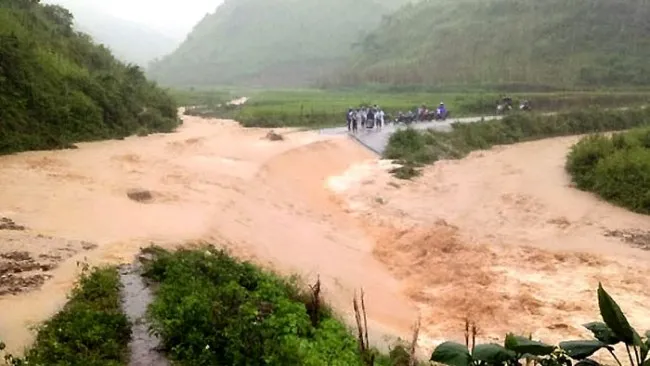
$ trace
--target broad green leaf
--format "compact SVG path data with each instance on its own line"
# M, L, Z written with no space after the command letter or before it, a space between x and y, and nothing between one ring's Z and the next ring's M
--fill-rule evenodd
M574 364L574 366L600 366L600 363L590 359L583 359L585 360L581 360Z
M430 361L432 361L452 366L468 366L471 364L472 358L466 346L458 343L448 341L441 344L433 351Z
M555 346L550 345L540 342L531 340L525 337L519 336L510 333L506 336L505 343L505 348L513 351L520 355L526 353L537 356L543 356L551 354L554 350Z
M598 299L601 316L606 325L626 344L633 345L635 341L634 333L635 333L619 306L604 289L601 283L599 283L598 294Z
M575 340L573 341L565 341L560 343L559 347L566 352L568 356L574 359L578 360L582 360L594 354L594 353L602 348L608 347L608 345L598 340Z
M516 356L515 352L507 349L500 345L496 344L481 344L475 346L472 355L473 360L483 361L489 364L494 365L498 365L502 364L507 361L516 361Z
M592 322L582 325L593 333L595 338L604 343L611 345L615 345L621 341L616 335L605 323L601 322Z

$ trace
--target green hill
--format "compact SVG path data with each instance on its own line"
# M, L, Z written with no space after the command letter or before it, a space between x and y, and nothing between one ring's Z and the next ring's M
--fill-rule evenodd
M300 86L312 83L341 65L351 53L353 44L366 32L378 25L382 16L409 0L329 0L326 4L319 0L226 0L214 13L207 16L198 24L180 47L170 55L150 65L147 71L149 75L164 84L181 85L209 85L224 84L266 86Z
M566 87L604 85L650 85L650 20L650 0L426 0L404 8L383 19L380 26L361 41L361 45L346 71L330 81L336 84L382 83L394 85L493 85L553 86Z
M74 31L72 26L73 20L71 13L59 6L40 4L38 0L0 0L0 153L37 149L59 148L69 146L72 142L123 137L144 129L150 131L170 131L178 124L175 105L168 95L145 78L138 66L124 64L116 60L106 48L94 44L88 35Z

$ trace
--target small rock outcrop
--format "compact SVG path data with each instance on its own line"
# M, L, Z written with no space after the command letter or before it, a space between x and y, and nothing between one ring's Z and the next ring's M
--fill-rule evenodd
M127 192L127 196L132 200L139 202L149 202L153 200L153 197L152 192L146 189L136 188L135 189L131 189Z
M276 133L275 131L271 130L266 134L265 138L271 141L280 141L284 140L284 137L280 134Z
M0 217L0 230L19 230L21 231L26 229L25 227L21 225L17 225L14 221L8 218L4 217Z

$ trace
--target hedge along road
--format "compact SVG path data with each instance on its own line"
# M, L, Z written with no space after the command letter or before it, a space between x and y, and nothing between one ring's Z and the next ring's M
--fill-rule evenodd
M350 134L353 138L370 150L381 156L386 148L391 135L397 131L409 128L405 125L401 124L396 125L392 124L387 124L381 130L360 128L358 134ZM420 130L432 129L444 132L449 132L452 128L452 123L473 123L497 119L501 119L503 116L486 116L484 117L470 117L450 119L442 121L417 122L410 124L410 127ZM340 135L349 133L347 127L338 127L334 128L327 128L319 130L321 134L330 135Z

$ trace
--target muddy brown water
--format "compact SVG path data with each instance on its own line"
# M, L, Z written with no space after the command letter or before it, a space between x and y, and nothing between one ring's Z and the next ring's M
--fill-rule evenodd
M464 160L440 162L425 169L423 176L411 182L397 181L386 172L389 166L348 137L275 129L285 140L269 142L266 129L244 129L230 121L186 117L183 126L175 133L80 144L77 150L32 152L0 157L0 215L28 228L20 237L0 230L0 252L28 251L34 259L45 250L62 258L40 287L0 298L0 334L11 350L18 352L34 338L29 329L61 309L78 273L76 262L130 264L140 248L154 242L170 249L189 242L206 241L230 248L234 254L286 274L299 273L310 284L320 274L324 297L352 324L352 297L362 286L366 294L371 337L386 343L384 336L410 338L413 321L422 314L421 348L427 350L443 339L462 340L463 319L471 315L479 322L481 340L500 339L509 330L553 342L566 337L586 336L579 324L598 319L595 288L601 280L640 330L650 328L645 306L650 300L650 252L635 248L617 237L605 236L607 230L650 230L649 219L610 205L589 194L575 190L563 170L565 154L577 138L552 139L477 152ZM151 191L151 199L140 203L127 198L128 191L139 187ZM80 242L93 242L93 249L82 249Z

